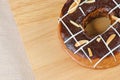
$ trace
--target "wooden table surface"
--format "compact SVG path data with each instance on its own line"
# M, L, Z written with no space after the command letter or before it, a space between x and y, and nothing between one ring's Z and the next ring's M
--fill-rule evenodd
M120 76L119 78L120 72L120 66L104 70L93 70L84 68L79 65L72 60L66 53L62 48L59 41L57 34L57 20L59 16L61 8L66 0L9 0L10 5L16 22L21 36L25 46L26 52L30 61L33 70L36 78L36 80L120 80Z

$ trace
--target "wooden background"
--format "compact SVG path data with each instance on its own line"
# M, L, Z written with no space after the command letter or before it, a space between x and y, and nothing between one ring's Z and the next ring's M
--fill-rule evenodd
M36 80L120 80L119 74L120 76L120 66L104 70L93 70L84 68L75 63L66 53L62 48L58 39L57 32L57 25L58 27L57 20L59 16L60 12L60 11L63 5L66 0L9 0L10 5L16 22L21 35L23 41L25 46L26 52L30 61L33 70L36 78Z

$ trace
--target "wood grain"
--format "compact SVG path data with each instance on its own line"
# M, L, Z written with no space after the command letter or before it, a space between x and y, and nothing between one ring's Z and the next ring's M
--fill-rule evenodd
M33 69L36 79L37 80L119 80L120 70L120 66L104 70L93 70L84 68L79 65L72 60L66 53L62 48L59 40L57 34L57 25L58 27L57 20L58 16L59 18L60 11L65 1L65 0L22 0L9 0L10 5L16 22L18 26L19 31L25 46L26 51Z

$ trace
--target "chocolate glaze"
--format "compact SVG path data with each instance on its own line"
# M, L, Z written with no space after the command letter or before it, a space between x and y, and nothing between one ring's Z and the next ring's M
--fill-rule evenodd
M86 3L81 6L81 7L87 16L84 16L80 10L79 11L79 6L76 10L76 11L70 14L63 19L63 20L69 28L73 34L74 34L80 31L81 29L76 27L70 23L70 19L71 20L77 23L77 24L81 24L83 27L84 29L88 23L92 20L98 17L104 17L102 16L109 17L111 15L116 15L114 16L120 17L120 9L118 8L115 10L109 15L108 16L108 12L116 6L113 2L112 0L97 0L93 3ZM90 43L86 46L83 48L88 55L87 47L88 48L89 46L93 52L93 56L91 57L92 59L96 58L100 58L104 56L105 54L109 52L109 51L106 47L102 40L99 42L98 43L95 39L94 41ZM113 29L111 29L109 30L102 35L103 39L106 41L111 34L115 34L117 35L113 41L109 44L110 49L112 49L119 45L120 45L120 38L115 32ZM90 40L94 37L96 36L89 36L85 33L87 32L85 30L84 32L76 36L76 38L78 41L83 40ZM70 34L62 23L61 24L61 34L64 41L68 39L71 35ZM75 43L74 39L69 40L66 44L67 48L71 50L73 52L74 52L80 47L76 47L74 46L76 42ZM66 14L70 6L73 2L73 0L67 0L67 1L64 6L62 10L62 16ZM116 28L119 33L120 33L120 23L117 23L114 27ZM82 51L80 51L76 54L84 57L85 57ZM118 49L113 52L116 53L120 52L120 48L118 48ZM120 1L120 0L116 0L119 5ZM85 0L81 0L82 3ZM112 24L112 19L111 22Z

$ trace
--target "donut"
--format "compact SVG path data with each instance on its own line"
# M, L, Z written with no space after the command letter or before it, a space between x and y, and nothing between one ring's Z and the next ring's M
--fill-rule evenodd
M82 66L87 68L96 69L104 69L113 67L119 64L120 64L120 0L67 0L63 7L61 11L60 16L58 20L59 22L58 31L58 35L61 43L66 52L70 55L73 60ZM86 29L87 25L94 20L98 18L102 18L104 17L108 19L110 23L108 24L106 29L102 32L94 35L91 35ZM92 31L92 32L98 30L97 32L104 28L101 26L99 26L98 29ZM107 21L102 21L96 24L101 24L105 24L103 23ZM93 29L92 27L89 28Z

